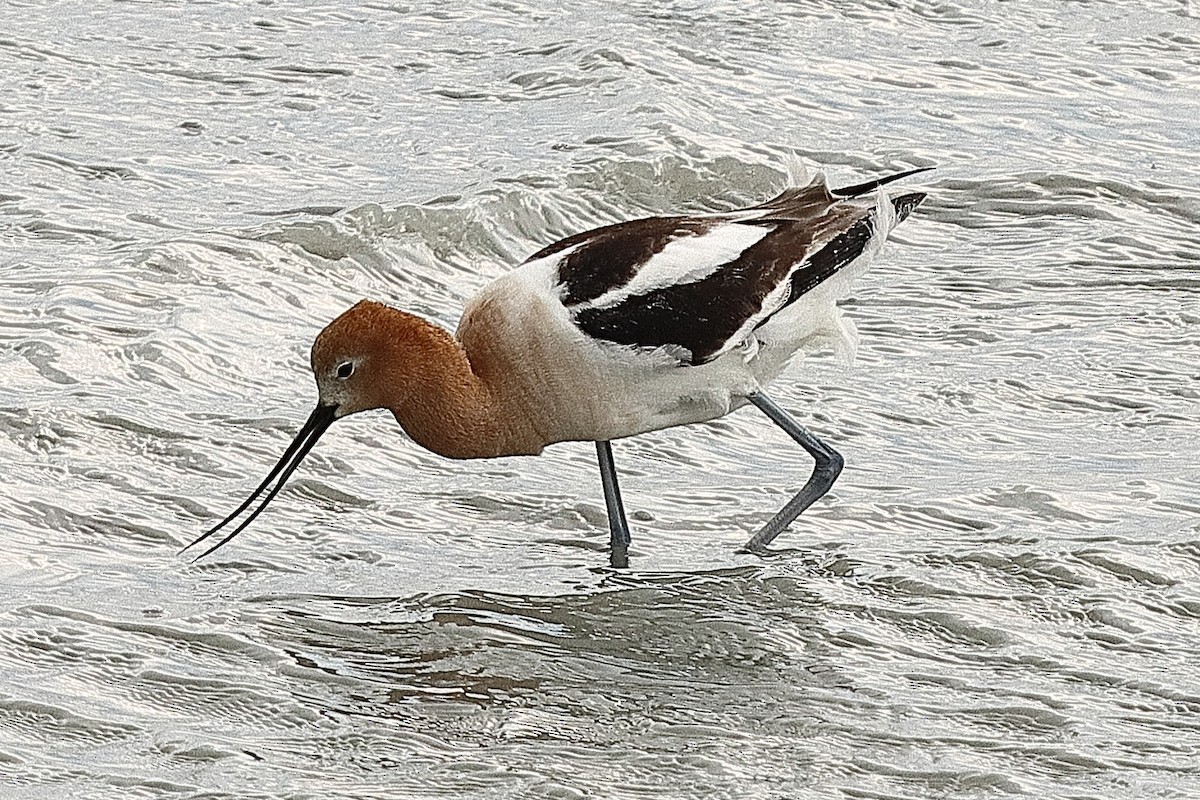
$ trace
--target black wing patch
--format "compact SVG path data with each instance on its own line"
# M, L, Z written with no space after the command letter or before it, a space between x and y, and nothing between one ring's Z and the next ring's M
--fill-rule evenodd
M811 256L804 265L791 275L791 292L788 299L781 308L785 307L861 256L871 241L875 231L875 216L874 212L856 222ZM906 219L917 206L927 197L927 193L917 192L900 196L892 199L896 215L896 224Z
M692 364L700 364L712 359L752 316L760 312L766 299L788 275L796 261L809 249L815 232L813 226L795 221L774 219L741 224L769 225L774 229L735 259L696 281L659 288L640 295L631 296L614 305L580 309L575 315L575 324L593 337L629 346L653 348L666 346L687 350L683 360Z
M596 299L604 293L628 284L645 263L672 241L682 237L702 235L721 222L718 218L652 217L607 226L569 237L542 249L530 257L530 261L570 250L558 266L558 281L564 288L563 301L568 307Z
M811 255L806 262L793 272L790 279L791 289L789 296L781 308L786 307L862 255L875 233L875 222L873 213L860 219L849 228L835 237L819 250ZM770 318L759 324L760 326Z
M914 192L896 197L892 199L896 214L897 220L897 224L907 218L915 208L923 202L927 198L927 193L921 192Z

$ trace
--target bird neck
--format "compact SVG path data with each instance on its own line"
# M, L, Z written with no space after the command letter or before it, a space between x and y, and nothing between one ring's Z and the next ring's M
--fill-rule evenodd
M522 421L522 415L507 407L502 396L475 372L465 349L450 333L433 323L407 314L412 324L407 334L393 340L404 355L402 363L407 365L403 375L391 376L389 383L404 390L401 401L388 406L403 429L418 444L443 456L454 458L476 458L513 455L536 454L543 446Z

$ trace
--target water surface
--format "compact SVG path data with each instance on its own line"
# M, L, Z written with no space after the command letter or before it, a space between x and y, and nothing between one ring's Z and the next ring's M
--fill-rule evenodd
M644 7L516 3L6 3L0 6L0 479L0 781L4 798L980 797L1033 795L1080 798L1200 796L1200 455L1200 238L1200 24L1194 3L679 3ZM361 296L392 302L452 327L466 298L549 241L590 227L655 212L728 209L778 190L789 154L806 156L843 184L908 166L938 165L913 183L931 193L845 304L862 334L852 369L824 355L794 366L772 392L849 462L835 489L778 541L795 552L766 561L734 552L808 474L808 459L751 409L712 424L642 436L616 445L635 537L630 571L608 570L602 495L590 445L558 445L539 458L452 463L416 448L380 413L338 423L255 527L210 559L191 565L175 551L242 500L283 450L315 400L306 351L319 327Z

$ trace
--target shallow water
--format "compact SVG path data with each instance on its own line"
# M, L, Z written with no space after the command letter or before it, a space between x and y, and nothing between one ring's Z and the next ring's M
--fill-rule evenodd
M1194 3L824 3L693 3L620 10L596 3L7 3L0 6L0 479L0 795L6 798L974 797L1033 794L1073 798L1200 797L1200 274L1200 13ZM382 413L338 423L268 512L228 548L193 566L175 551L236 505L272 465L314 402L306 348L324 323L361 296L387 300L453 326L464 299L543 244L587 227L658 211L727 209L777 190L788 153L806 155L842 184L906 166L938 165L910 183L931 193L846 304L862 335L854 367L820 356L792 368L772 393L848 459L840 483L778 541L795 552L765 561L734 552L804 478L809 462L767 421L746 409L717 423L642 436L615 446L635 535L630 571L608 570L602 498L590 445L557 445L540 458L452 463L415 448Z

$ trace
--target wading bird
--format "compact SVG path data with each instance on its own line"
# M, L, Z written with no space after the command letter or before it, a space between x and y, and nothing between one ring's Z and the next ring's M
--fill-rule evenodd
M388 409L413 441L442 456L465 459L539 454L547 445L567 441L595 441L609 522L612 564L625 567L630 535L622 504L610 441L650 431L715 419L751 402L812 456L816 465L806 484L746 543L745 550L762 554L781 531L830 488L842 469L843 458L797 422L763 392L796 353L833 345L852 347L856 333L835 305L893 228L927 197L922 191L890 196L880 187L929 168L920 168L832 191L820 175L760 205L729 212L636 219L569 236L536 252L519 267L484 287L467 305L454 335L422 317L363 299L330 323L317 337L310 353L319 403L269 475L231 515L183 549L191 548L226 527L278 478L257 509L197 559L226 544L263 511L333 421L369 409Z

